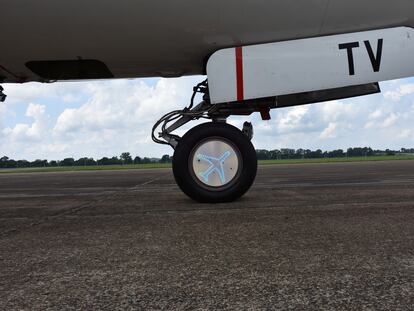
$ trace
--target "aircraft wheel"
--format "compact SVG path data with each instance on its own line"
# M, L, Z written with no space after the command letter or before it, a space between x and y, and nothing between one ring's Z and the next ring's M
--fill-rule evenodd
M220 203L233 201L239 198L247 192L255 180L257 169L257 159L255 150L248 137L238 129L225 123L205 123L194 128L184 135L176 147L173 159L173 172L177 183L183 192L193 199L200 202L207 203Z

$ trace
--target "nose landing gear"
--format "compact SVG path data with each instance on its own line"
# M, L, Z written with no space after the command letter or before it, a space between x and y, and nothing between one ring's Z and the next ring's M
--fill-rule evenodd
M255 150L251 142L253 131L251 124L246 122L242 131L231 125L226 124L227 117L233 114L237 114L236 110L230 108L229 104L213 105L209 103L207 81L195 86L191 105L183 110L170 112L162 118L154 125L152 137L155 142L169 145L175 149L173 160L173 171L175 179L178 185L185 194L196 201L206 203L220 203L233 201L239 198L247 192L255 180L257 169L257 160ZM201 124L188 131L182 138L171 133L177 129L187 123L201 118L210 119L214 122ZM197 91L204 94L203 102L193 108L193 102ZM157 138L155 132L161 126L161 131ZM253 111L238 111L242 114L249 114Z
M255 149L249 139L238 129L225 123L217 123L213 122L200 125L194 128L184 135L176 147L173 159L173 170L176 181L182 191L194 200L205 203L218 203L234 201L246 193L253 183L256 176L257 168L257 162Z

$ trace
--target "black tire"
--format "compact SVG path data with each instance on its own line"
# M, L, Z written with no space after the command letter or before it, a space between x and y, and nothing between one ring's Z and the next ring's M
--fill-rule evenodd
M257 171L257 159L255 150L249 139L240 130L233 126L223 123L205 123L194 128L185 134L176 147L173 159L173 171L176 182L183 192L191 198L199 202L206 203L221 203L234 201L244 195L251 187L255 179ZM222 141L231 146L234 153L237 153L237 173L229 183L223 186L213 188L208 185L204 185L195 175L193 163L196 149L209 139L215 141L215 140ZM199 157L196 161L200 162Z

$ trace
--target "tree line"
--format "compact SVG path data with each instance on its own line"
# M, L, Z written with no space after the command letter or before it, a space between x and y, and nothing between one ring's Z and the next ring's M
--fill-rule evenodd
M39 167L79 166L91 166L120 165L166 163L171 163L172 157L166 154L160 158L155 158L141 157L137 156L133 158L129 152L123 152L120 156L106 157L99 159L95 159L87 157L80 158L76 160L73 158L66 158L62 160L50 160L39 159L32 161L11 159L6 156L0 157L0 168L16 168ZM258 160L274 160L297 159L339 158L346 157L367 157L389 155L387 156L410 154L414 154L414 148L409 149L405 148L398 150L375 150L369 147L358 147L356 148L349 148L345 151L341 149L329 151L302 149L289 149L289 148L273 150L256 150L257 154Z
M44 159L38 159L33 161L21 160L15 160L8 157L4 156L0 158L0 168L16 168L39 167L80 166L94 166L117 165L145 164L162 163L169 163L173 160L169 155L165 155L160 158L153 158L135 156L137 157L133 158L129 152L125 152L118 156L108 157L104 157L100 159L95 159L88 157L83 157L78 159L70 158L66 158L62 160L53 160L49 161Z

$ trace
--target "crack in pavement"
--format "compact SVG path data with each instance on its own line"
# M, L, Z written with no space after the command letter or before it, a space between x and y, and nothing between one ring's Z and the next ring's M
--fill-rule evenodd
M57 218L66 216L77 213L93 205L98 204L107 200L109 195L112 198L117 195L119 195L133 191L150 184L163 178L170 174L165 173L155 178L146 181L135 186L120 190L106 191L102 193L97 194L98 197L90 199L90 201L75 207L70 207L62 211L44 217L35 222L29 224L20 228L15 228L0 232L0 239L6 238L13 234L17 234L23 231L46 223Z

